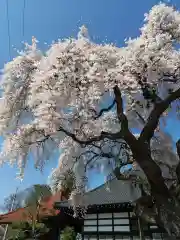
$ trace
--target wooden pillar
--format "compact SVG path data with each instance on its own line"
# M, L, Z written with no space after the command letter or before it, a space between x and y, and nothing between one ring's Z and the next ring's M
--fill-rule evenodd
M138 216L138 224L139 234L140 240L145 240L143 229L142 222L140 218Z

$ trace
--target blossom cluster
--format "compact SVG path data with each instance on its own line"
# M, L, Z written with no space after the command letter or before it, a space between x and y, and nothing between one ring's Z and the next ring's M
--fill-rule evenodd
M85 26L81 27L78 37L61 40L52 44L48 51L44 54L38 49L37 42L34 37L31 45L27 45L23 52L4 67L1 85L3 93L0 102L0 132L4 139L1 155L1 163L8 161L13 164L17 162L23 173L29 154L32 154L37 168L42 168L55 149L62 148L57 171L60 174L73 167L77 160L81 168L76 168L77 184L80 188L85 172L81 169L87 164L87 155L82 153L89 150L73 140L72 135L82 141L100 135L102 131L109 132L116 132L121 129L114 109L98 116L102 105L102 100L106 95L113 97L113 89L116 85L120 88L125 105L125 110L129 123L130 128L142 129L148 118L151 110L158 100L166 98L168 94L180 87L180 52L176 46L180 39L180 12L164 4L160 4L153 7L145 17L145 23L138 38L127 40L125 47L120 48L111 44L97 44L91 41ZM108 141L110 149L113 142ZM164 120L168 117L164 115ZM83 156L78 159L78 155Z

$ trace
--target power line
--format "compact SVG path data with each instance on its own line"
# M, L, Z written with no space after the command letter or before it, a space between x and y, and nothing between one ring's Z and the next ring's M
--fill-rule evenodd
M9 0L5 0L6 2L6 17L7 21L8 35L8 46L9 58L12 59L11 50L11 39L10 30L10 26L9 11ZM22 15L23 13L22 20L22 36L24 39L25 31L25 12L26 4L26 0L23 0L23 8L22 12L23 10Z
M9 0L6 0L6 16L7 20L8 32L8 42L9 56L11 60L11 41L10 32L10 28L9 13Z
M23 0L23 13L22 26L22 35L24 39L25 31L25 12L26 4L26 0Z

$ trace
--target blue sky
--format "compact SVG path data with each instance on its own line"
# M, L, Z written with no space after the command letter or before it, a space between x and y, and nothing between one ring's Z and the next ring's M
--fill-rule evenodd
M49 44L54 40L61 38L72 36L76 36L79 27L84 24L89 28L90 35L95 42L112 42L122 46L125 38L130 37L136 37L139 33L139 29L143 23L144 13L149 11L150 8L160 1L152 0L26 0L24 28L24 34L23 31L23 0L13 1L15 0L9 0L9 12L10 35L11 45L15 46L18 50L22 48L22 41L31 41L31 37L34 36L39 40L41 46L44 48L43 42L47 42ZM4 63L10 60L11 56L16 56L16 52L11 48L10 54L8 48L8 28L6 14L6 3L8 0L0 0L0 68L3 68ZM6 165L0 168L0 178L1 182L0 193L0 203L2 203L4 197L13 192L14 192L19 183L15 178L17 170ZM25 177L20 188L28 187L36 183L45 183L48 175L52 168L56 166L57 160L57 156L55 156L52 161L48 163L44 170L43 174L33 169L32 161L29 163L25 173ZM179 137L177 131L177 121L170 119L167 129L172 132L175 140ZM98 175L91 178L91 185L94 186L103 181L103 177ZM175 0L170 2L180 9L180 0Z

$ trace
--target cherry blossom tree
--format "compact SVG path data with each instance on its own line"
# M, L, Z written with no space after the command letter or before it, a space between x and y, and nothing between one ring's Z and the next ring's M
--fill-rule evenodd
M12 164L17 163L21 171L22 176L29 154L33 155L35 167L41 169L57 148L62 150L59 160L59 165L53 175L62 175L69 169L73 169L75 176L76 193L85 191L86 175L86 167L96 159L98 164L106 166L109 160L113 159L110 165L134 162L140 168L147 180L150 194L148 200L155 210L157 223L165 228L171 236L174 232L178 237L180 233L180 203L166 180L164 166L172 168L168 173L178 184L180 180L180 166L178 157L180 156L180 141L177 142L177 156L173 151L173 141L163 130L168 117L179 117L180 79L180 54L178 47L180 40L180 12L164 4L160 4L153 7L145 17L145 23L138 38L126 40L126 46L121 48L115 46L111 44L96 44L89 39L88 32L84 25L80 30L77 39L72 38L63 40L53 43L45 54L38 49L36 39L33 38L31 46L27 45L24 51L4 67L1 85L2 95L0 106L0 132L4 139L1 155L1 164L8 161ZM108 106L101 107L108 96L113 100ZM134 129L138 130L139 135L134 134Z

